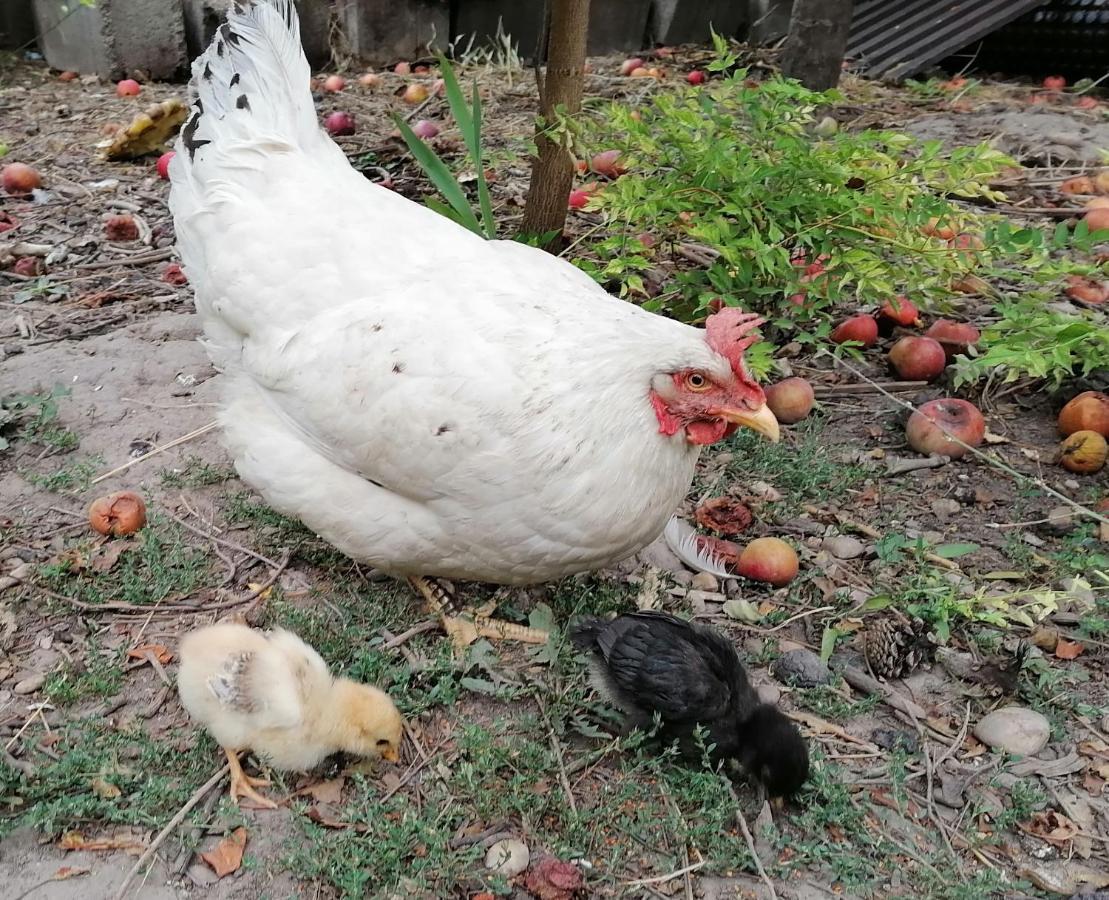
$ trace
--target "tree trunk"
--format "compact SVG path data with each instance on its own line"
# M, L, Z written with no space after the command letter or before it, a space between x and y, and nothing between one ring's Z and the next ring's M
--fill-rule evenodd
M536 142L538 155L533 164L521 231L526 235L540 236L553 233L554 237L547 242L546 249L556 252L561 246L569 195L573 180L573 161L564 135L555 135L557 142L550 139L545 132L555 124L557 111L572 116L580 112L589 15L589 0L547 0L550 4L547 31L547 59L546 76L540 79L537 67L541 122L537 123Z
M794 78L812 90L824 91L837 86L850 30L853 0L795 0L787 38L782 55L782 71L787 77Z

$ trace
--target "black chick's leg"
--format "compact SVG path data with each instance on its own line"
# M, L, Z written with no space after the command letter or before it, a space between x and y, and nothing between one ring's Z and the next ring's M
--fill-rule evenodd
M440 621L457 649L462 649L482 637L539 644L546 643L550 637L547 632L468 611L460 604L452 587L442 579L422 576L412 576L407 579L412 586L427 602Z

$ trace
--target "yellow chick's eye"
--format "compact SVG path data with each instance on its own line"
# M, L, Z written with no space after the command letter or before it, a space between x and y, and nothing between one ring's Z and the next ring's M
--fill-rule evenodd
M387 739L381 739L376 742L376 746L379 748L384 748L389 747L390 743Z
M686 386L691 390L700 392L708 389L710 384L707 378L701 372L691 372L686 377Z

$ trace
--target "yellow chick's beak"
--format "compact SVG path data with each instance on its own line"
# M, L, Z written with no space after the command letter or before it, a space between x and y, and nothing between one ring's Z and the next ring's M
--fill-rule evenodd
M715 413L730 423L740 426L749 428L763 435L772 442L778 442L780 438L779 422L766 404L753 411L741 410L729 408L721 408Z
M399 754L397 748L390 747L383 751L381 755L384 760L395 764L399 759Z

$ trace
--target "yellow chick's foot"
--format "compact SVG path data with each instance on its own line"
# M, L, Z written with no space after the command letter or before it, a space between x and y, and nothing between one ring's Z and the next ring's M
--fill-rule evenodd
M456 648L461 649L471 644L480 637L539 644L546 643L550 637L547 632L494 618L486 615L475 615L457 611L457 602L451 589L441 579L413 576L408 579L415 590L422 595L439 618L445 631L450 637Z
M270 785L270 780L261 778L254 778L245 774L238 759L238 754L231 749L223 748L229 764L231 780L230 787L230 794L232 801L237 805L240 798L245 798L263 809L278 809L278 804L260 794L253 788Z

